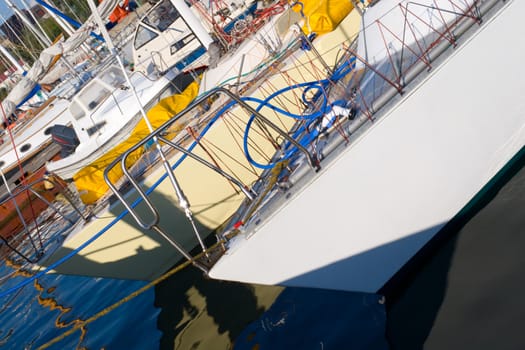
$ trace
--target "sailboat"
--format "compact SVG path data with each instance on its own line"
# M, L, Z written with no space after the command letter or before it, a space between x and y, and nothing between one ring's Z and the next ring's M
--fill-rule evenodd
M454 216L469 206L522 151L524 143L524 119L519 100L523 79L512 79L525 51L522 45L504 43L499 37L511 37L519 22L520 2L476 1L462 3L382 1L365 8L356 40L339 53L337 65L326 64L328 74L314 81L281 84L261 98L255 95L263 90L264 83L246 84L252 95L235 94L236 88L211 90L172 121L171 125L185 125L191 131L172 140L161 139L182 154L174 166L174 191L186 211L198 202L199 193L219 207L226 200L213 200L212 195L220 186L213 180L219 176L245 198L227 223L216 232L217 243L190 260L213 278L253 283L376 292L392 279L427 245ZM245 109L242 143L222 141L223 153L245 161L242 166L262 168L250 179L239 175L241 167L222 161L214 146L225 131L221 128L231 109ZM145 228L161 232L180 232L180 226L166 226L161 215L147 223L130 204L129 209ZM512 63L487 70L481 55L491 42L497 61L513 57ZM277 126L272 118L278 112L301 120L290 127ZM143 197L154 215L164 209L154 205L155 192ZM486 87L486 80L508 87L497 93ZM195 161L210 169L207 176L197 176ZM150 136L159 138L169 130L168 125ZM276 152L268 157L258 156L272 146ZM493 121L496 110L505 112L498 122ZM240 145L243 157L231 151ZM237 123L242 124L240 114L232 113ZM113 164L123 164L129 152ZM201 110L212 110L206 119ZM300 90L296 95L285 93L292 90ZM248 138L263 135L252 143ZM194 170L185 175L185 166ZM280 69L287 63L280 61Z
M383 286L437 235L443 226L474 199L524 147L524 119L518 104L523 79L511 79L525 51L519 42L509 45L498 37L512 35L523 6L520 1L427 1L413 2L383 0L362 8L334 11L342 16L326 33L314 25L317 13L306 3L294 7L279 3L264 12L273 14L255 27L243 22L243 28L257 28L236 43L203 76L196 94L194 84L190 89L194 101L130 148L103 170L105 181L114 194L106 193L89 208L91 217L75 222L72 232L53 256L40 262L45 271L148 280L157 276L184 257L213 278L245 282L375 292ZM488 70L480 55L485 51L490 42L494 59L512 61ZM485 82L504 82L505 92L487 89ZM96 197L96 187L76 189ZM494 124L495 111L506 111L500 120ZM197 246L203 250L195 256L191 250ZM131 157L146 150L137 160Z
M75 32L71 33L67 41L60 37L49 47L43 50L35 64L22 77L20 81L2 102L2 119L5 123L0 146L0 167L2 191L0 202L2 213L2 228L0 235L5 239L20 235L31 241L30 234L32 222L50 205L58 191L56 186L46 181L46 170L44 166L46 161L59 159L63 153L58 145L52 142L54 125L70 125L72 117L69 111L72 97L108 62L94 62L86 58L84 54L75 52L76 48L88 38L90 32L86 25ZM47 99L39 105L27 105L27 98L39 88L38 83L56 87L44 94ZM25 107L24 116L14 109L18 107ZM76 66L71 66L72 62L77 62ZM68 56L66 61L59 60ZM104 6L111 5L108 1ZM67 73L64 77L64 68ZM13 117L16 112L18 116ZM49 186L50 190L45 189Z
M129 137L139 121L142 117L141 113L142 109L148 110L163 98L180 91L188 83L180 83L188 80L183 72L191 72L203 66L208 65L209 57L208 53L213 41L204 26L191 15L191 9L185 4L163 0L154 5L139 21L132 41L133 49L133 59L132 70L124 74L130 74L130 85L138 92L139 100L135 99L133 91L125 87L125 77L116 64L102 71L89 82L73 99L68 108L70 116L70 128L57 129L56 140L72 140L61 144L69 151L66 157L46 163L48 171L64 179L71 179L81 170L107 153L119 143ZM247 15L248 10L242 10L238 16L220 25L225 27ZM198 39L193 33L198 33Z

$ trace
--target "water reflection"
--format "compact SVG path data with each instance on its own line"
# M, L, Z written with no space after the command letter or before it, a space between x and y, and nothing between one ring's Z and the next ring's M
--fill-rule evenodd
M161 309L157 321L157 325L162 334L159 348L163 350L172 349L229 349L232 343L246 326L261 315L282 291L282 287L258 286L213 280L203 276L202 272L194 268L186 268L155 287L155 306Z
M525 217L522 209L525 204L525 147L503 171L498 174L467 206L411 263L411 268L400 272L396 280L384 289L388 303L388 322L387 333L392 349L450 349L455 348L489 349L502 348L513 349L524 348L525 336L520 326L525 319L524 303L514 297L523 294L525 287L522 270L525 259L521 248L525 243L525 235L521 234L525 225Z

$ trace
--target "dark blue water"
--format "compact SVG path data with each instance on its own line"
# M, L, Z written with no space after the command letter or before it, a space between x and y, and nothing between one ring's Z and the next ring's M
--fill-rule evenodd
M12 349L36 348L72 329L79 321L84 320L143 286L146 283L140 282L96 279L72 276L49 275L40 278L17 293L2 299L3 310L0 314L0 343L3 348ZM153 307L154 290L151 289L124 304L115 311L111 312L77 331L54 345L51 349L72 349L85 347L91 349L151 349L153 344L158 343L161 336L156 324L158 315L160 310Z
M56 338L62 336L81 322L97 316L99 312L147 285L145 282L87 278L74 276L48 275L38 279L15 294L3 298L0 316L0 347L8 349L35 349L51 344L49 349L229 349L234 346L238 349L343 349L352 343L356 349L388 349L384 335L386 318L384 300L381 295L307 289L253 286L205 279L197 269L189 268L162 283L147 290L56 342ZM20 279L15 277L6 287ZM311 329L305 334L306 326Z

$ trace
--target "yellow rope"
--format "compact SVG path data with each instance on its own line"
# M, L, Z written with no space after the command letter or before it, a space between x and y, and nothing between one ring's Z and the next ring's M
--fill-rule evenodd
M183 263L179 265L153 281L122 299L113 304L97 313L91 317L83 321L77 323L69 330L65 332L39 347L38 350L47 349L52 345L62 340L88 324L107 314L118 307L127 302L146 291L152 287L158 284L179 271L191 264L191 261L188 260Z

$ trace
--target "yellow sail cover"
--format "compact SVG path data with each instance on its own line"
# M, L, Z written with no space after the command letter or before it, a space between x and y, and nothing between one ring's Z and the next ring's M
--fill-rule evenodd
M318 34L323 34L334 30L338 25L350 12L354 8L350 0L303 0L294 5L293 9L297 12L301 12L305 17L305 23L303 27L303 31L308 34L314 32Z
M119 144L94 162L80 170L74 175L73 179L82 200L86 204L93 204L110 189L104 180L104 170L112 161L148 135L149 131L144 120L141 120L137 125L128 139ZM176 94L163 99L156 105L150 109L147 113L148 118L154 129L158 127L185 108L194 100L198 93L199 86L197 82L193 82L180 94ZM138 160L144 151L142 147L131 154L127 160L127 165L130 166ZM114 183L123 175L121 167L114 167L109 174L110 180Z

